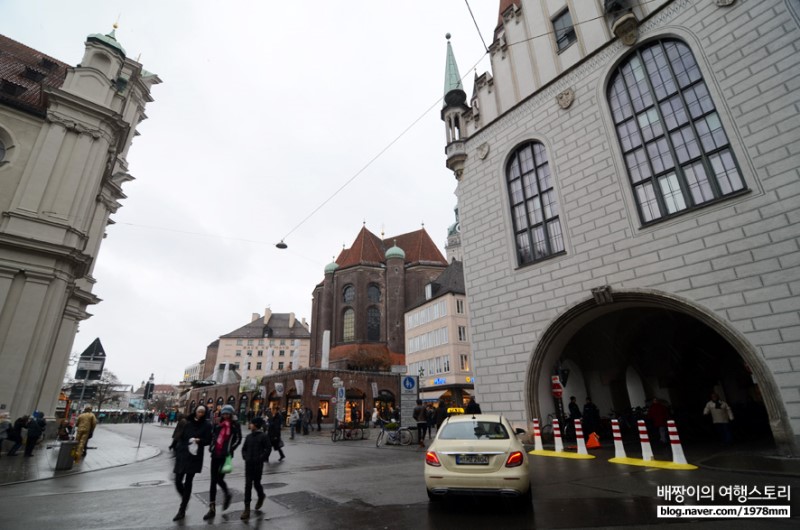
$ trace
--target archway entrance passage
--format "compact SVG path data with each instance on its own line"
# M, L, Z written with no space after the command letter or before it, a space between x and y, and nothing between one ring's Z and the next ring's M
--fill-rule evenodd
M650 398L660 398L671 406L684 443L713 439L711 420L702 413L711 392L716 392L732 406L736 419L735 424L737 440L768 439L772 436L781 451L794 453L794 440L785 410L772 375L744 337L711 312L675 297L655 292L606 292L606 296L581 303L564 313L546 329L537 345L528 375L528 401L532 417L545 418L556 409L557 402L551 395L551 374L568 375L563 398L565 409L570 396L575 396L582 409L586 397L590 395L604 417L610 416L612 410L626 421L633 422L644 414Z

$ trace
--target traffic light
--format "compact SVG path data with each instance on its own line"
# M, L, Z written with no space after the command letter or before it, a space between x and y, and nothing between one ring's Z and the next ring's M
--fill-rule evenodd
M153 398L154 383L150 382L149 382L145 384L144 397L145 400L149 400Z

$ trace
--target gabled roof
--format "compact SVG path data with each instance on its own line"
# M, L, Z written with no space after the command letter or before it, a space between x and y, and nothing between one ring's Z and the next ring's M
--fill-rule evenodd
M5 36L0 35L0 80L0 104L8 105L39 116L45 116L47 105L45 89L50 88L57 88L63 85L69 65L22 44Z
M336 260L340 268L361 264L379 265L385 261L384 257L385 251L383 247L383 241L363 226L350 248L343 250L340 255L341 261Z
M431 298L427 300L424 294L408 307L407 311L423 305L428 302L448 294L466 295L463 268L463 262L454 260L431 284Z
M227 334L220 336L221 339L226 338L246 338L250 339L263 338L268 335L269 329L272 331L271 338L310 338L311 334L303 325L299 319L295 319L294 326L289 328L290 313L273 313L270 318L265 326L263 317L257 319Z
M368 265L379 266L386 263L385 253L387 249L395 245L405 251L405 265L421 264L446 265L447 261L428 234L424 228L411 232L381 239L363 226L351 247L343 250L335 260L340 269L357 265Z

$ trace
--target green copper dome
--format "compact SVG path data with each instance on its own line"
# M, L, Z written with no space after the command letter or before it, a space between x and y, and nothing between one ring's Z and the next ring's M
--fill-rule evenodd
M87 37L87 41L94 41L103 44L112 49L115 53L119 54L123 59L127 55L124 49L116 39L114 28L110 33L106 35L98 34L92 34Z
M395 241L394 246L388 249L385 254L386 260L394 258L405 259L405 252L401 248L397 246Z
M325 274L332 273L339 268L339 265L334 261L325 266Z

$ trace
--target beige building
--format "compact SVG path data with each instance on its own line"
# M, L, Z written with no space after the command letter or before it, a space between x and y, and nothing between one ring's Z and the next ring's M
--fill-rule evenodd
M442 398L454 404L462 404L473 394L474 380L471 369L472 357L468 329L468 311L464 286L462 262L453 261L437 279L426 285L424 297L419 300L405 313L406 337L406 355L408 374L420 376L421 399L430 400Z
M146 118L144 111L152 88L161 79L143 69L141 64L128 58L113 31L107 35L95 34L88 36L80 65L74 67L0 35L0 367L0 410L8 411L14 417L38 409L49 415L53 415L79 321L89 318L87 307L100 301L92 292L95 282L92 273L110 216L121 206L123 184L133 178L128 171L127 154L139 123Z
M256 313L252 313L251 322L234 331L220 337L216 359L217 366L227 363L233 365L242 378L259 378L273 373L309 367L310 345L310 335L309 326L305 319L297 320L294 313L274 313L267 308L263 317Z

